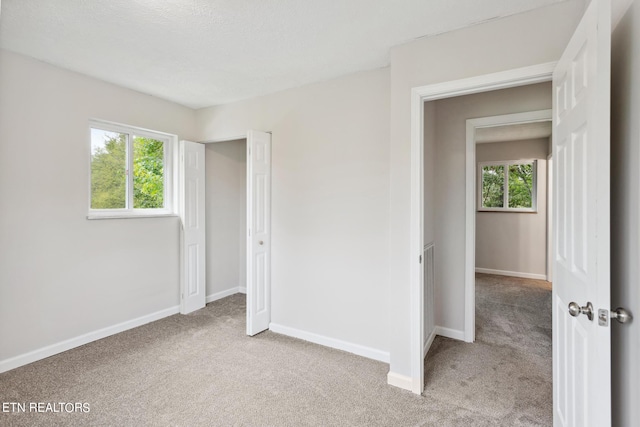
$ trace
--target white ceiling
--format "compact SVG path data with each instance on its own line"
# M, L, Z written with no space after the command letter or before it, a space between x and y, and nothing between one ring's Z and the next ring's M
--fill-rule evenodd
M481 128L476 129L476 143L486 143L512 141L546 138L550 137L552 133L552 125L551 121L542 121L529 123Z
M179 0L2 0L0 20L0 47L36 58L49 63L195 108L231 102L363 70L387 66L390 47L421 37L440 33L559 2L563 0Z

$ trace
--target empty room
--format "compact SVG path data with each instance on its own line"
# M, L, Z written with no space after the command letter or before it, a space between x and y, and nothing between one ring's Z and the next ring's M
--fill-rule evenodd
M4 0L0 5L0 355L0 425L347 425L351 426L482 425L633 426L639 415L638 332L633 315L639 313L638 276L638 135L640 49L638 0L487 0L482 2L355 0L341 2L293 1L247 3L227 0L152 1ZM516 153L497 140L476 144L475 135L496 117L550 109L552 145L543 153ZM521 273L551 281L548 311L493 303L488 311L477 291L476 268L480 274ZM485 327L512 327L516 317L552 323L553 335L542 349L550 354L541 365L551 380L514 380L540 352L541 346L509 349L526 335L490 336L503 352L491 353ZM551 227L529 229L545 252L530 266L516 263L523 255L496 238L508 225L475 225L481 218L538 217L546 210ZM537 170L537 185L551 172L550 200L519 201L519 208L538 212L494 212L478 209L477 184L486 165L488 181L502 170L503 184L485 208L496 208L529 184L527 171ZM477 110L454 104L456 98L481 99L501 91L521 92L542 87L525 108ZM439 125L462 118L455 131L431 134L428 114ZM508 182L512 165L522 165L520 190ZM499 247L481 247L485 231ZM484 357L461 358L455 346ZM546 390L534 400L522 399L540 386ZM507 352L520 358L507 362Z

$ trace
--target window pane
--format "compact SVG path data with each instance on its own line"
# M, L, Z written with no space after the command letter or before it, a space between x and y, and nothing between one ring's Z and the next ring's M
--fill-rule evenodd
M482 207L490 208L499 207L503 207L504 203L504 166L498 165L482 166Z
M533 165L532 162L527 164L518 164L509 166L509 208L532 208L533 169Z
M133 203L135 209L164 208L164 143L161 141L143 137L133 136L133 188L134 194Z
M122 209L126 207L126 144L127 134L91 128L91 209Z

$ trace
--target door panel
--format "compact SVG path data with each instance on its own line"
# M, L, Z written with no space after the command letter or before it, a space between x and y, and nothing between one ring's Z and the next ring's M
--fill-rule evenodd
M265 132L249 131L247 138L247 222L248 226L247 255L247 334L252 336L269 328L269 324L271 320L271 228L271 135Z
M203 144L186 141L180 141L180 199L181 239L181 313L185 314L204 307L206 303L205 260L206 253L205 236L205 150Z
M610 174L609 155L610 53L610 0L592 0L583 18L557 66L553 76L554 129L553 144L554 172L553 204L554 242L553 328L554 390L554 425L575 427L610 426L611 421L610 334L609 326L598 326L597 309L609 309L610 260L609 219L609 186ZM592 302L594 314L592 321L583 313L569 313L568 305L574 301L582 307Z

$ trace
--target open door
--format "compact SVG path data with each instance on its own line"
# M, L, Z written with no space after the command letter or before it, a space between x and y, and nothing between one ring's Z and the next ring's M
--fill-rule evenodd
M611 426L611 370L609 309L610 305L610 67L611 11L610 0L592 0L583 18L561 58L553 75L553 157L554 161L553 216L554 229L553 350L554 426L602 427Z
M247 138L247 223L248 227L247 242L247 335L252 336L269 328L271 317L271 215L271 134L257 131L248 131Z
M180 141L179 210L181 222L180 269L181 294L180 313L186 314L204 307L206 303L205 258L206 252L205 237L205 148L203 144L186 141Z

